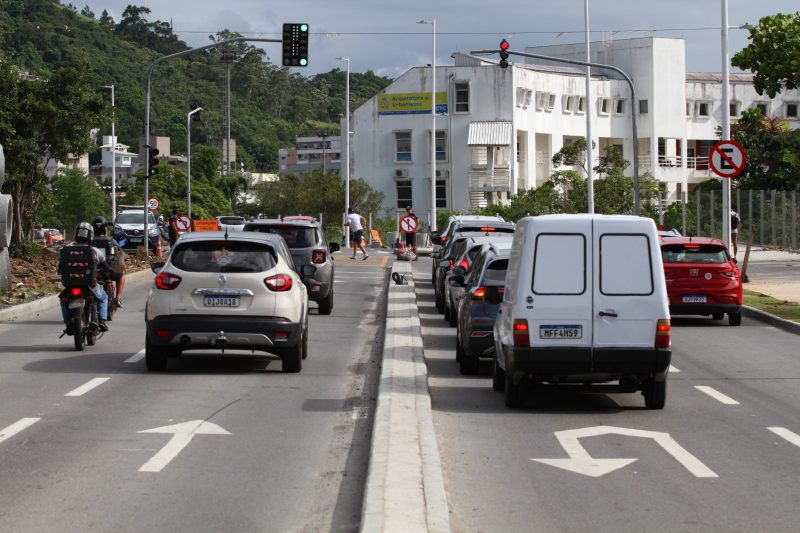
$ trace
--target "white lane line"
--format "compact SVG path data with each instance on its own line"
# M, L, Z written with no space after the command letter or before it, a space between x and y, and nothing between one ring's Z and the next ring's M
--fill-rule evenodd
M142 360L145 356L145 350L143 349L138 352L129 358L124 361L124 363L136 363Z
M800 448L800 435L797 434L783 427L768 427L767 429L791 443Z
M672 365L670 365L669 368L669 372L672 373L680 373L680 370L676 367Z
M729 405L739 405L739 402L709 386L695 386L695 388L715 399L724 404Z
M11 425L1 430L0 431L0 443L22 431L42 419L37 417L38 418L23 418Z
M88 382L83 385L65 394L65 396L72 397L76 397L81 396L92 390L110 379L109 377L104 377L100 378L94 378Z

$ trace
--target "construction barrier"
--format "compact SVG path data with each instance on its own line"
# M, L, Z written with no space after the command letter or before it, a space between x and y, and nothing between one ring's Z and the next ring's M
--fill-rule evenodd
M377 241L380 247L383 247L379 232L377 230L373 229L371 230L370 230L372 238L373 241Z

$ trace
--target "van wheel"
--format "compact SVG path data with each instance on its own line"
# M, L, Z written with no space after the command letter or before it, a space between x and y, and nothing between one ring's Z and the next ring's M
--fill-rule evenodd
M510 408L517 408L522 407L525 399L525 378L521 379L518 383L514 383L513 379L510 372L505 372L504 386L505 388L505 405Z
M721 320L724 318L725 314L723 313L716 313L712 314L712 319L715 320Z
M501 392L505 390L505 372L499 365L497 356L495 355L493 358L493 364L492 387L494 391Z
M729 313L728 316L729 325L732 326L741 326L742 314L741 310L739 310L733 313Z
M319 301L318 306L318 311L320 315L327 315L331 314L333 306L333 290L332 287L327 297Z
M666 378L662 381L651 380L647 383L643 393L645 401L645 406L649 409L664 409L666 398L666 385L667 381Z
M146 368L150 371L157 371L164 372L167 368L167 361L168 359L167 350L163 348L159 348L153 345L150 340L146 336L145 353L145 358Z

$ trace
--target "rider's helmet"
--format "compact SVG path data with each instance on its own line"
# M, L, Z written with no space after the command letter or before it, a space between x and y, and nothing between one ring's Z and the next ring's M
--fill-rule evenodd
M96 216L92 221L91 225L92 225L95 234L104 234L106 230L107 225L107 221L105 217L101 216Z
M81 222L76 226L75 231L74 238L75 242L88 244L92 241L94 233L92 225L87 222Z

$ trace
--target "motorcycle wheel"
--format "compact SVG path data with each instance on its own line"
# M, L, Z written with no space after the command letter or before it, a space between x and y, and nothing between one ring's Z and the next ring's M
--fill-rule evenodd
M89 320L87 321L86 334L86 344L93 346L96 342L98 331L97 325L99 324L98 319L98 305L96 301L92 301L88 312L89 316Z
M84 329L82 313L83 315L83 309L72 309L72 325L74 344L76 351L82 351L84 348Z
M116 301L116 285L114 282L110 282L105 286L108 297L107 316L107 321L112 321L114 314L117 310Z

